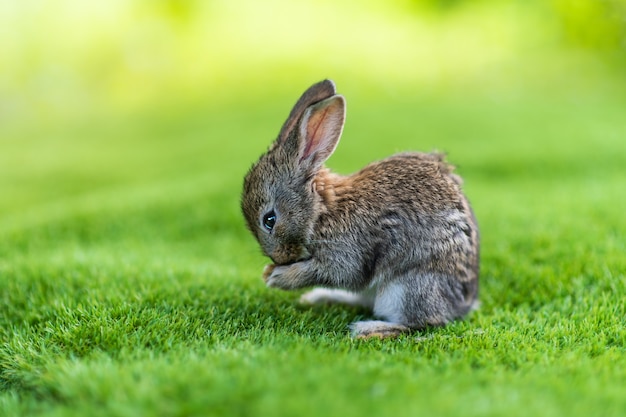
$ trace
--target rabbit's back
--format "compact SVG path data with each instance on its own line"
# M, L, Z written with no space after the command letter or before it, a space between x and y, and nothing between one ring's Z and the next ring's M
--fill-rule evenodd
M311 251L335 262L349 263L360 270L360 278L353 289L360 289L371 284L373 280L389 279L408 270L418 269L425 272L455 276L461 282L476 281L478 276L478 233L473 213L462 191L460 178L453 173L453 167L447 164L441 154L415 153L402 153L371 164L353 175L344 177L325 171L320 172L315 181L315 188L321 199L321 209L312 240Z
M356 226L384 225L386 220L394 218L408 226L412 223L423 223L426 218L440 218L446 214L464 213L471 212L466 199L461 190L461 179L453 173L453 167L444 162L442 155L429 153L402 153L370 164L355 174L348 176L336 175L327 170L321 171L314 180L314 187L321 200L319 211L324 214L326 224L344 231L347 222Z

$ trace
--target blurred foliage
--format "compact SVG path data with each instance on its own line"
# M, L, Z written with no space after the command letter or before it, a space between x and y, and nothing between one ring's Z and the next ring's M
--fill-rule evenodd
M547 19L545 24L554 24L556 29L562 36L564 45L568 45L586 48L597 51L626 54L626 2L622 0L551 0L547 2L532 0L511 0L507 2L488 0L413 0L414 7L421 13L426 12L436 13L439 17L476 7L477 3L488 3L492 6L497 7L504 3L525 3L539 13L545 13Z
M256 90L280 89L282 85L305 84L325 76L357 84L371 82L387 90L412 85L424 88L463 90L468 88L521 90L533 85L541 88L561 84L569 88L592 78L605 79L605 71L619 75L626 67L626 3L620 0L399 0L384 2L365 0L288 2L284 0L253 1L143 0L120 0L85 2L77 0L1 2L0 8L0 122L33 117L40 121L61 116L76 117L87 111L119 110L167 102L210 97L216 101L254 97Z
M607 52L620 53L623 60L626 53L626 3L622 0L553 0L555 10L560 19L565 38L569 42L582 47Z

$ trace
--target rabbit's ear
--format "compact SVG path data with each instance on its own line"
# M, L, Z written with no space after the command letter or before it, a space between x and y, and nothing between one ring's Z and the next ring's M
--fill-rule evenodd
M318 166L328 159L334 151L339 141L344 126L346 105L343 96L335 95L313 105L309 106L304 113L299 128L300 130L297 136L299 143L299 162L307 165Z
M282 127L275 145L280 145L285 143L291 134L307 108L312 105L335 95L336 93L336 89L334 83L330 80L324 80L309 87L302 95L292 109L289 116Z

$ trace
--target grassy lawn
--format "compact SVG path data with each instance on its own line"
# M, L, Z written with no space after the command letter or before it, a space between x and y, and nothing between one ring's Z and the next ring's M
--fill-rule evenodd
M328 165L344 174L399 150L445 150L466 181L466 189L475 209L482 231L481 308L464 321L387 341L350 339L346 325L368 313L344 306L305 308L297 305L298 294L266 289L259 276L265 263L238 210L242 176L275 135L292 104L306 85L291 85L269 102L263 97L216 102L174 103L142 113L94 117L79 123L11 123L0 128L0 415L54 416L226 415L230 416L385 415L552 416L623 415L626 405L626 215L626 102L621 95L599 91L576 94L423 94L409 89L402 94L384 94L339 81L338 88L348 99L348 119L343 139Z

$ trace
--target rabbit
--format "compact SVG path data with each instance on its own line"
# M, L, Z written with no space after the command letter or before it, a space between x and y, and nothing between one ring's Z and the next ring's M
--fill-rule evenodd
M277 138L245 176L241 201L242 210L248 227L272 263L264 268L263 277L267 286L287 290L319 286L301 296L300 301L307 304L344 303L372 309L374 319L354 322L350 326L352 336L359 338L387 338L432 326L440 326L464 316L477 305L479 265L479 233L474 213L461 189L462 181L439 153L401 153L371 164L351 175L343 176L332 172L323 165L334 151L342 134L346 111L345 98L336 93L335 83L326 79L308 88L292 109Z

